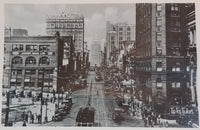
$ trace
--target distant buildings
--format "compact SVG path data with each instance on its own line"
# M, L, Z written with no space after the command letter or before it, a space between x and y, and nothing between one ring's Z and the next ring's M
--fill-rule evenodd
M105 49L106 55L106 62L108 66L112 66L113 65L118 67L122 69L123 67L123 57L128 51L128 46L134 44L135 38L135 27L132 25L131 25L124 23L111 24L110 22L107 22L106 27L106 51Z
M95 66L100 66L101 64L101 60L102 62L101 57L102 59L101 54L101 46L99 42L98 41L93 41L95 42L91 45L90 60L90 64L93 66L97 65Z
M166 112L171 114L175 114L179 111L178 114L185 113L181 110L176 110L173 108L176 106L185 106L190 104L191 95L190 86L190 81L189 62L190 56L186 53L189 46L188 39L188 22L187 16L188 16L186 4L180 4L176 3L172 4L143 4L136 4L136 53L135 74L137 83L137 87L142 94L139 95L140 99L146 103L151 105L157 112Z

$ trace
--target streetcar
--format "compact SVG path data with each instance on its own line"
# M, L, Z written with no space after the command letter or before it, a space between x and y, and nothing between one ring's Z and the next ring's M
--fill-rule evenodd
M95 110L94 108L90 106L85 106L87 107L80 108L77 115L76 120L76 125L79 126L86 126L84 127L89 126L94 126L94 118Z

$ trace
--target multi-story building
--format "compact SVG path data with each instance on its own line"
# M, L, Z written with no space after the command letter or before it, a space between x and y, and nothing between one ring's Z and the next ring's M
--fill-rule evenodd
M197 104L196 87L196 79L197 65L197 61L196 44L196 30L195 13L195 4L193 3L191 3L186 5L187 17L186 15L187 21L187 26L189 39L189 43L188 54L190 57L190 81L191 95L191 99L192 103Z
M123 55L125 51L127 51L128 46L131 44L135 41L135 27L132 25L125 23L110 24L110 22L107 22L106 27L106 60L108 65L115 65L119 67L120 67L120 64L122 64L122 56L119 55Z
M101 62L101 46L99 42L100 41L94 41L94 42L91 46L90 64L93 66L96 66L94 65L99 66L100 66Z
M48 91L53 89L56 91L62 86L60 81L60 77L61 73L65 72L63 68L64 68L64 59L65 55L64 50L64 44L67 42L73 45L73 41L71 36L65 37L59 37L59 35L54 36L29 36L23 37L15 36L5 37L4 44L4 78L3 83L4 87L14 88L15 89L28 89L37 90L43 86L44 90Z
M136 4L136 57L135 70L136 80L139 96L145 103L149 103L157 112L168 112L172 114L175 114L183 112L182 110L175 112L174 106L179 105L185 106L189 104L190 95L189 80L190 80L189 75L188 66L189 68L189 57L187 54L188 43L187 34L187 26L186 11L185 4L171 3L173 4L150 4L144 3L142 4Z
M66 14L62 13L62 14L55 16L49 16L46 20L47 27L46 28L47 35L53 36L56 32L59 32L61 36L74 36L75 42L74 46L75 48L75 52L83 52L84 40L84 17L76 14Z

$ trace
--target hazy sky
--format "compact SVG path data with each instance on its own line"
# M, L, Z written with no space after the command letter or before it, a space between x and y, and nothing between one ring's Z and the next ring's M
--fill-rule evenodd
M91 44L93 40L99 40L102 42L106 41L105 40L105 35L106 21L111 21L111 23L126 22L130 24L134 24L135 22L135 5L133 4L63 4L53 4L55 5L49 4L50 5L44 4L6 4L5 7L5 25L6 27L17 28L23 28L28 30L29 35L46 35L45 27L46 28L45 20L48 15L55 15L63 13L61 12L80 14L84 16L85 20L85 41L86 41L90 44Z

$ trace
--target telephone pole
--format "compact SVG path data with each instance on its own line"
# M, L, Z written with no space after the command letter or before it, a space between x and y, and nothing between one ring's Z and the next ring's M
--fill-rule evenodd
M40 107L41 118L40 122L42 125L42 112L43 98L43 94L44 80L44 74L45 68L43 68L42 71L42 79L41 92L41 109Z
M7 100L6 107L7 105L6 109L5 122L5 126L8 126L9 112L9 108L10 96L10 92L8 90L7 95Z

